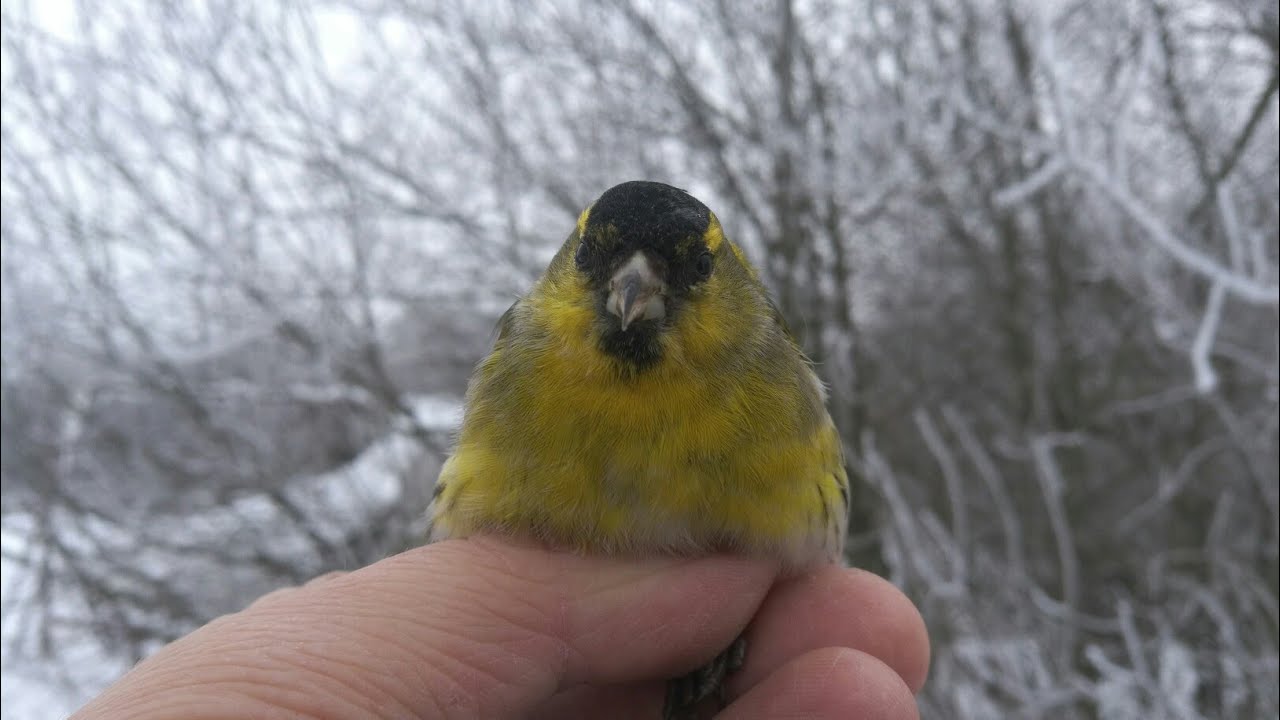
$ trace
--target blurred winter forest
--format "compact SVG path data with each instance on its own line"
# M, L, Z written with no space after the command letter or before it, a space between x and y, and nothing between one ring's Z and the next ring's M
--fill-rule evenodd
M531 284L586 203L622 179L649 178L685 187L708 203L761 266L787 318L827 381L858 486L851 559L887 575L919 604L930 626L935 659L921 705L929 718L1260 718L1278 715L1278 232L1277 8L1274 0L945 0L418 2L118 2L5 2L2 21L3 541L4 717L63 715L142 655L270 589L372 561L418 542L431 483L448 448L469 369L488 347L495 318Z

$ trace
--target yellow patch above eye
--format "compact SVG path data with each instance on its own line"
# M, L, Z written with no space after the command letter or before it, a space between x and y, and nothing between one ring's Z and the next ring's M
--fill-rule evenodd
M577 230L580 239L584 236L591 208L590 206L583 210L578 219L577 224Z
M714 213L710 213L708 227L704 234L703 239L708 250L714 253L718 250L724 239L723 231L719 222Z

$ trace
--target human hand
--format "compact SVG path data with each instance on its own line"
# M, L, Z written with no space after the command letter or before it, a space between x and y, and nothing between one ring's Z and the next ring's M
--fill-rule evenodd
M272 592L241 612L219 618L154 654L72 717L76 720L225 717L402 718L596 717L659 718L665 681L700 666L728 646L750 620L746 665L728 680L725 719L804 717L909 719L919 717L913 695L924 684L929 652L923 621L911 603L889 583L867 572L830 566L776 583L777 566L769 562L724 556L707 558L609 559L549 551L487 538L445 542L411 550L354 572L320 578L302 587Z

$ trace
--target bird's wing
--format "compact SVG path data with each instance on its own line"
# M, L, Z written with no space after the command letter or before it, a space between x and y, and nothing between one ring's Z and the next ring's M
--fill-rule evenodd
M505 311L496 323L495 330L496 341L500 342L504 340L510 331L513 323L517 308L523 300L518 299Z

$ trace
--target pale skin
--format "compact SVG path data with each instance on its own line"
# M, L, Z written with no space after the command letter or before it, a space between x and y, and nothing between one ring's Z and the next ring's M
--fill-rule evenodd
M732 557L631 559L586 557L486 538L442 542L413 550L350 573L322 577L302 587L272 592L241 612L219 618L156 653L73 716L77 720L116 718L451 718L596 717L653 719L660 716L664 680L707 662L748 626L746 665L728 681L725 720L776 718L856 718L900 720L919 718L915 698L926 677L930 649L921 617L909 600L887 582L867 572L830 566L779 581L776 563Z

